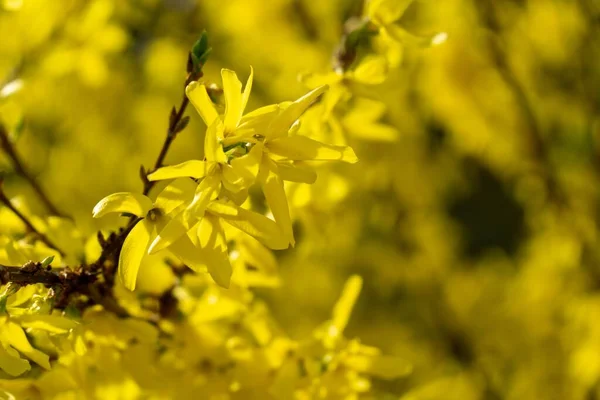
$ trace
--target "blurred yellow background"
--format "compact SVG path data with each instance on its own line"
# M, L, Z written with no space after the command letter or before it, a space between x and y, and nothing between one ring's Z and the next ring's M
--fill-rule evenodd
M364 277L364 287L346 334L413 363L413 374L391 382L375 382L385 391L409 399L597 399L600 395L600 252L598 233L600 201L600 3L596 0L423 0L410 4L399 23L411 32L425 36L447 31L447 42L432 48L405 45L398 66L389 70L386 82L365 88L364 111L343 121L344 141L352 145L360 160L358 164L327 167L314 186L288 186L298 245L293 249L278 253L282 286L258 292L269 302L278 321L292 337L303 337L328 316L345 280L354 272ZM207 80L218 82L221 67L235 69L244 81L253 66L256 78L249 109L298 97L306 91L298 76L331 71L331 56L340 39L344 22L362 6L355 0L91 0L0 0L0 120L14 132L24 125L16 146L53 200L72 215L87 237L99 228L115 226L116 220L92 221L91 210L100 198L116 191L140 191L139 165L151 166L163 142L170 108L180 101L188 49L205 28L214 51L205 69ZM195 112L189 127L177 138L166 160L172 164L202 156L204 126ZM44 210L33 199L31 189L13 173L9 160L0 155L0 170L6 171L6 190L35 210ZM380 117L390 127L381 135L359 125Z

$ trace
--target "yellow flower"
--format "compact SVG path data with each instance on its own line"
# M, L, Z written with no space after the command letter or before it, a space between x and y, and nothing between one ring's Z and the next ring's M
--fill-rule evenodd
M372 0L368 2L366 9L366 16L376 28L378 33L375 42L376 47L380 47L384 53L391 67L397 66L401 62L404 43L422 47L435 46L444 43L447 38L447 34L442 32L431 36L420 37L412 34L397 24L397 23L414 0Z
M357 162L357 158L352 148L345 146L337 146L325 144L301 135L295 134L299 127L298 120L311 105L327 90L328 86L320 86L290 104L283 104L278 107L263 108L260 115L275 114L268 119L262 119L260 129L256 129L254 138L256 142L248 154L232 160L231 164L240 176L256 174L274 217L291 245L295 244L287 199L282 181L288 181L306 183L313 183L316 179L316 172L304 162L309 161L343 161L353 163Z

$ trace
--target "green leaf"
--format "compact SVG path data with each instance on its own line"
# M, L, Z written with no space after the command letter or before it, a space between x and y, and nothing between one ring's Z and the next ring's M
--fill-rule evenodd
M190 54L193 62L193 71L197 73L202 69L202 67L206 62L210 53L213 49L209 47L208 40L208 35L205 30L193 46Z
M44 269L48 267L54 260L55 257L53 256L48 256L50 257L46 257L42 262L41 268Z
M110 195L101 200L93 209L93 218L99 218L109 213L127 213L135 215L139 217L145 217L153 205L152 201L146 196L140 194L125 192L118 192Z

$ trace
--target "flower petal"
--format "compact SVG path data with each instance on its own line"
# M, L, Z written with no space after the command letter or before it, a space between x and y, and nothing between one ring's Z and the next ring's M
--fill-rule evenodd
M205 258L208 271L217 284L228 289L232 273L232 268L229 259L227 249L227 244L222 225L218 217L210 215L206 215L198 225L197 233L202 253Z
M188 223L189 226L193 225L193 221L203 217L207 205L220 187L221 179L220 174L214 174L204 178L202 182L198 186L194 198L184 213L184 222Z
M141 194L125 192L120 192L109 195L96 204L93 210L93 218L99 218L109 213L129 213L143 218L153 206L152 201L147 197Z
M221 73L223 84L223 88L226 106L224 120L225 137L229 134L233 134L241 118L243 109L242 108L242 85L234 71L227 69L222 69Z
M204 147L204 151L206 160L210 162L221 163L227 163L227 158L223 150L222 144L223 138L223 124L218 118L214 123L209 126L206 132Z
M283 182L280 177L276 174L277 169L276 165L265 157L261 165L261 171L259 177L266 200L272 213L284 236L293 247L295 243L287 198L285 192Z
M352 148L348 146L338 146L325 144L301 135L294 135L296 136L282 137L273 140L268 143L268 147L270 152L278 155L290 160L308 160L331 161L335 160L339 161L343 161L355 164L358 160Z
M127 289L133 291L135 288L139 269L143 258L146 252L150 238L150 234L152 230L152 223L145 219L136 224L136 225L127 236L122 247L119 259L118 270L118 277Z
M272 249L279 250L288 248L289 242L284 236L280 228L276 222L262 215L225 202L211 202L206 209L213 214L223 218L224 221L258 240L266 246Z
M233 169L236 173L239 176L243 179L246 186L249 186L253 184L257 176L264 149L263 143L257 143L246 155L233 159L230 164Z
M199 83L195 81L188 84L185 91L188 98L200 115L205 123L207 127L211 126L215 120L219 118L219 116L209 96L205 85Z
M250 95L252 88L254 71L251 65L250 67L250 74L246 83L242 96L242 100L240 118L244 111L247 105ZM238 124L239 126L239 122L238 120Z
M277 116L272 121L265 135L268 138L273 138L287 135L287 133L290 128L300 117L318 98L322 94L329 88L326 84L313 90L295 101L286 108Z
M278 162L277 165L278 169L278 173L282 180L303 183L311 184L315 182L317 178L317 175L313 168L309 166L296 163Z
M180 178L175 180L162 190L157 197L154 206L162 211L163 214L169 214L183 204L192 200L198 185L192 180L188 178Z
M158 170L148 175L148 180L153 181L171 179L185 177L190 177L197 179L204 177L208 172L210 166L209 162L197 160L190 160L176 165L159 168Z
M187 229L183 222L177 218L173 218L161 229L159 233L154 240L150 245L148 249L148 254L153 254L168 247L173 243L180 238L186 233Z

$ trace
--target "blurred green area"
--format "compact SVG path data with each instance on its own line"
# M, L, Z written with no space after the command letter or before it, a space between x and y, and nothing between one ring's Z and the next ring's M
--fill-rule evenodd
M369 135L347 137L361 161L356 165L331 167L311 188L290 188L298 245L280 254L282 288L260 292L270 303L279 322L294 337L302 337L328 316L345 280L354 272L363 276L365 285L347 333L415 364L412 376L378 385L407 399L594 399L600 397L600 252L598 244L600 160L600 3L596 0L425 0L412 3L400 23L416 33L448 32L447 43L427 50L406 46L400 67L391 71L386 83L370 88L369 96L386 104L384 121L398 130L397 141L370 140ZM73 217L86 235L115 224L116 218L100 226L90 217L93 204L111 192L140 190L139 165L151 166L163 142L169 109L181 98L187 51L204 28L209 32L213 52L205 70L207 79L216 82L221 67L233 68L245 79L252 65L256 73L250 108L294 98L306 90L297 77L306 72L327 73L345 21L361 7L354 0L231 0L225 1L161 0L1 0L0 5L0 120L14 132L21 121L25 123L16 147L55 202ZM202 156L203 126L192 112L192 123L173 145L167 164ZM9 160L0 156L0 170L6 171L6 192L21 199L33 210L43 210L27 185L12 172Z

